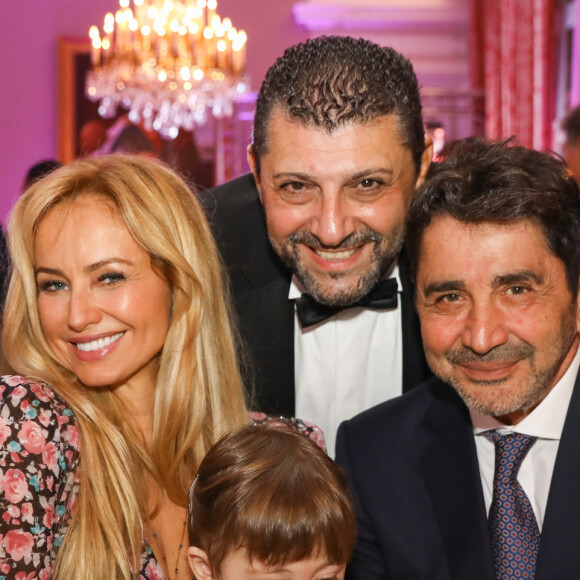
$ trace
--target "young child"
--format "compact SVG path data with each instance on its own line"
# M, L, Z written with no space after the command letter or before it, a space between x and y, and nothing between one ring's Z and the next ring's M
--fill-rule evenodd
M248 425L226 435L211 448L202 462L190 492L188 560L196 580L343 580L347 562L354 546L356 534L354 515L345 477L338 467L311 438L292 429L281 427L279 423L265 422L255 425Z

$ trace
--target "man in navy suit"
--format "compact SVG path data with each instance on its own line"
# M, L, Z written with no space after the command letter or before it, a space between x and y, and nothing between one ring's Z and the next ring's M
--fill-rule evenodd
M336 457L350 474L358 519L358 542L347 578L359 580L513 580L517 578L576 580L580 575L580 389L578 385L579 353L580 197L576 182L558 159L521 147L470 139L437 167L432 176L415 194L410 209L407 246L416 278L416 298L427 361L437 377L409 394L371 409L340 426Z
M422 350L420 334L402 250L405 220L411 193L423 180L432 155L431 143L425 140L418 83L410 63L397 52L365 40L342 37L321 37L290 48L268 71L257 100L252 144L248 151L252 174L201 195L232 280L233 296L242 335L254 372L257 408L266 412L300 416L323 427L331 453L339 421L412 388L430 376Z

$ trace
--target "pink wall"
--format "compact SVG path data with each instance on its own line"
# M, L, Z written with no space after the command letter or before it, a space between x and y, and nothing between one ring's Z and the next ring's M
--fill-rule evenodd
M307 39L306 31L296 26L292 14L292 5L298 0L218 0L218 12L222 17L229 16L234 26L244 29L248 33L247 64L248 73L252 76L252 88L258 89L265 74L277 57L281 56L286 48Z
M82 37L86 35L91 24L101 25L104 14L117 8L118 0L0 0L0 21L2 28L0 39L0 53L3 57L0 78L0 220L4 218L19 193L23 178L28 168L40 159L56 157L56 62L56 38L61 35ZM218 0L218 12L222 17L229 16L236 27L245 29L248 34L248 71L252 77L252 88L258 88L267 69L286 48L307 38L306 32L295 26L291 12L292 0Z

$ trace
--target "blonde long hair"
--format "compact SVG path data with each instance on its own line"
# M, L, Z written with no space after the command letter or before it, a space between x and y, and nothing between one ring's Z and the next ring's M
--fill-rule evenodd
M57 559L56 576L61 580L79 578L95 580L130 579L137 574L143 539L143 526L148 516L145 480L153 479L175 504L186 506L188 488L206 451L222 433L246 421L244 396L239 372L222 265L205 216L183 181L162 164L144 158L114 155L71 163L33 185L18 201L11 214L8 231L13 270L4 314L3 349L9 364L20 373L48 382L67 402L77 419L81 436L80 498ZM151 254L152 265L160 271L172 288L171 322L160 359L155 398L152 449L148 449L127 419L126 409L113 388L85 388L72 373L62 366L46 341L38 314L34 259L34 239L40 221L52 207L83 195L94 195L115 206L134 239Z

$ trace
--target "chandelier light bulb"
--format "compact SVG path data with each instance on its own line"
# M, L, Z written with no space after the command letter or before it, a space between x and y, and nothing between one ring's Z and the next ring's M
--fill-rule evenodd
M165 138L173 138L181 127L189 129L207 120L209 112L220 118L233 112L233 102L249 90L249 81L244 73L247 36L243 30L236 30L229 17L222 20L217 11L217 0L119 0L119 10L105 15L102 35L95 25L89 31L92 47L92 70L87 77L86 92L89 99L99 102L99 114L108 117L115 116L119 104L128 109L130 119L134 122L142 121L159 131Z

